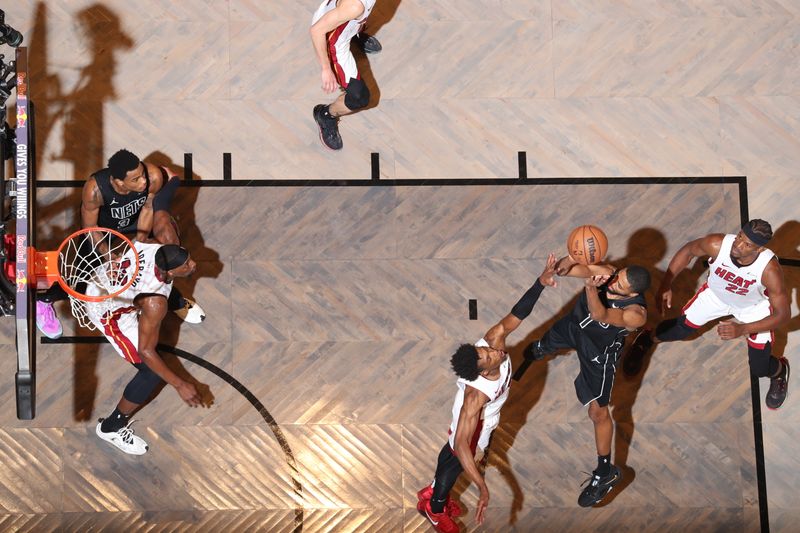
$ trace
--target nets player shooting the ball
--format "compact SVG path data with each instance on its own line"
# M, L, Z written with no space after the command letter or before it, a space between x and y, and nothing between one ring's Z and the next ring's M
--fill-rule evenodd
M537 361L558 350L575 349L581 369L574 383L578 400L588 408L588 416L593 423L598 460L598 465L588 480L589 484L581 493L578 500L579 506L588 507L598 504L622 478L621 470L611 463L611 448L614 429L608 407L616 370L616 363L627 335L645 324L647 315L644 293L650 286L650 275L644 267L634 265L619 269L607 264L580 264L568 255L559 260L555 270L558 275L585 278L584 290L571 312L553 325L540 340L535 341L526 347L524 353L526 361Z

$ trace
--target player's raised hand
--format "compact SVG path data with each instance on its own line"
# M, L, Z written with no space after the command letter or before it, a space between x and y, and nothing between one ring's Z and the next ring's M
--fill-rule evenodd
M585 287L599 287L606 283L610 277L609 275L593 275L585 279Z
M557 282L555 279L556 270L556 266L557 262L555 254L551 252L548 256L545 268L539 278L540 283L545 286L557 287Z

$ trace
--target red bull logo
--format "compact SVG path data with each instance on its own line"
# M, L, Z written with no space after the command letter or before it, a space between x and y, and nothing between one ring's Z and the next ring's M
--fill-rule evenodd
M23 293L26 291L27 283L28 282L25 270L17 270L16 282L17 288L17 293Z
M22 105L18 105L17 112L17 120L16 127L25 127L27 122L28 114L27 116L26 106Z

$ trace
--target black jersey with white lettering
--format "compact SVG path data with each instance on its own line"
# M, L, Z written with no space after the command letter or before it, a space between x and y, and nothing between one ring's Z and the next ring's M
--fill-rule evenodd
M581 334L588 338L599 352L603 352L604 349L617 343L621 346L624 338L630 332L624 327L616 326L595 321L591 319L586 292L583 291L573 309L571 315L571 321L581 329ZM603 305L607 308L624 308L631 305L639 305L646 308L646 298L641 294L627 298L615 299L609 299L607 291L608 282L598 288L598 294ZM609 281L613 280L615 276L610 276Z
M131 192L127 194L121 194L115 191L111 184L111 174L109 169L105 168L93 174L103 199L103 204L99 210L97 226L116 230L124 234L136 233L139 214L146 201L149 192L150 182L147 165L144 165L144 173L146 181L146 188L141 192Z

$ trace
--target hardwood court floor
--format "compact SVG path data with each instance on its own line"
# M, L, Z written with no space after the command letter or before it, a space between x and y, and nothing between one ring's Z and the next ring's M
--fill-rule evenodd
M415 492L432 478L437 453L445 440L455 386L447 359L458 342L473 342L506 313L541 270L547 251L561 251L570 228L591 219L610 236L610 258L619 264L640 263L658 275L686 236L738 226L738 191L735 185L670 184L640 185L533 185L184 188L175 207L186 244L200 264L195 281L181 287L203 304L209 316L200 328L168 319L161 340L184 358L164 353L169 362L204 385L215 403L208 409L188 409L168 387L139 413L135 429L152 447L144 457L127 457L93 435L96 419L110 411L133 371L107 345L47 344L39 346L38 414L34 422L18 422L10 408L0 414L0 529L43 531L428 531L429 525L415 512ZM743 343L724 343L710 330L693 342L661 346L639 379L619 377L614 389L615 461L624 465L626 480L608 504L591 510L576 507L580 484L596 460L591 425L574 395L575 356L566 354L532 366L513 390L491 448L486 474L492 497L483 531L635 531L758 530L758 513L748 371ZM515 364L522 347L569 307L582 284L564 278L557 289L547 289L530 318L510 340ZM461 521L472 531L476 492L462 481L455 490L470 512ZM74 223L72 212L41 220L43 237ZM691 296L703 267L682 274L676 302ZM56 204L74 193L63 189L43 189L39 201ZM0 383L0 399L13 406L13 379ZM3 350L13 354L12 326L2 323ZM478 300L478 320L467 320L468 299ZM214 372L185 359L196 356L216 367ZM65 319L65 335L86 334ZM6 376L14 375L11 356L2 361ZM249 399L230 385L234 379L253 396Z

